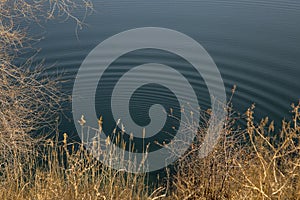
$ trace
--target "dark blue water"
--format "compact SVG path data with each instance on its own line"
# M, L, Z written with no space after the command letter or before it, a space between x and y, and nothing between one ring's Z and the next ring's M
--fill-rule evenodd
M201 1L156 0L148 1L143 0L135 1L108 0L110 1L94 1L95 12L86 18L84 29L76 31L76 25L73 21L62 22L57 20L47 23L43 29L46 33L44 39L35 46L42 49L36 60L45 59L45 65L56 65L49 69L48 73L62 73L62 79L69 81L62 85L63 92L71 94L75 76L83 60L92 49L105 39L115 34L129 29L141 27L162 27L177 30L191 37L200 43L208 52L214 60L220 70L226 89L227 95L230 96L232 86L237 84L237 90L233 99L233 106L242 114L252 103L256 104L256 117L268 116L274 119L279 123L281 119L289 116L290 104L300 99L300 86L299 82L300 70L300 1L296 0L254 0L223 1L219 0ZM165 63L185 72L197 92L200 106L204 108L210 108L210 101L204 81L199 74L195 74L185 61L167 52L151 50L140 50L119 58L114 64L114 69L107 73L104 91L97 90L96 107L98 114L104 115L110 112L109 101L109 90L113 89L112 85L125 67L138 65L149 62ZM161 98L166 103L176 107L176 101L165 88L152 85L140 89L132 99L133 120L144 126L149 120L146 115L150 104L156 104ZM64 119L61 131L75 132L73 121ZM65 109L67 116L72 117L71 105ZM83 16L84 11L76 13L79 16Z

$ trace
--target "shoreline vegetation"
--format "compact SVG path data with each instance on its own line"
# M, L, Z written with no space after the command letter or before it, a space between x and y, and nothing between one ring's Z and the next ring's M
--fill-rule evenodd
M236 117L231 105L227 107L229 115L219 140L213 151L206 158L199 158L199 151L202 139L208 126L206 123L198 132L195 142L182 158L174 164L172 174L166 168L166 176L160 178L160 183L154 186L149 183L146 174L131 174L121 170L114 170L102 164L93 157L90 152L85 149L83 144L70 141L67 133L62 133L57 129L58 124L57 115L64 97L58 92L59 81L54 78L42 78L43 64L33 66L33 62L30 57L22 66L15 64L20 56L25 52L34 50L31 46L32 42L38 40L27 35L26 24L32 23L41 24L46 21L55 18L69 18L76 21L79 28L84 25L85 16L81 19L74 15L77 8L85 8L87 14L93 10L92 3L88 0L80 0L76 3L72 0L0 0L0 135L0 193L1 199L13 200L30 199L38 200L57 199L61 200L82 199L104 199L137 200L178 199L182 200L207 199L300 199L300 102L292 106L292 119L288 121L283 120L279 130L275 130L273 121L265 118L256 124L253 115L255 109L253 105L242 117ZM115 153L114 148L100 153L109 157ZM239 128L237 120L245 120L246 128ZM204 121L210 117L211 113L203 111ZM62 141L57 140L60 133L65 137ZM47 137L50 133L56 133L56 137ZM101 130L102 122L97 129Z
M165 199L271 199L299 199L300 195L300 125L300 103L292 106L293 117L291 121L282 121L281 130L274 130L274 123L266 118L255 124L253 116L254 107L248 109L244 119L248 126L244 129L236 128L236 119L229 117L226 122L226 127L222 132L218 142L213 151L203 158L198 157L201 146L201 139L206 131L205 127L197 132L197 138L191 148L174 165L171 172L166 167L164 177L157 178L157 183L153 185L147 174L140 173L134 174L128 173L124 170L115 170L101 163L86 149L82 143L70 142L65 132L63 142L53 138L42 141L39 146L33 146L25 151L18 149L11 149L10 157L1 157L0 180L1 178L0 191L3 199L98 199L144 200ZM121 163L129 162L120 155L115 155L115 149L108 149L100 151L102 156L110 158L118 157ZM118 140L116 135L116 143L122 143L124 149L126 144ZM102 130L101 122L96 130ZM144 163L134 163L138 166ZM83 126L83 130L88 127Z

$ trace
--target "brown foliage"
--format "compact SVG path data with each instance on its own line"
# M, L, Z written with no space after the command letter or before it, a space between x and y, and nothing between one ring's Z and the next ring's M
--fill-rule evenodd
M1 0L0 3L0 119L0 174L3 168L8 168L15 170L18 164L26 163L26 156L33 153L32 149L36 143L40 141L40 137L31 138L31 134L42 136L44 130L51 131L56 121L56 115L59 109L62 96L58 94L57 85L57 80L44 76L42 64L34 65L31 58L21 64L15 64L21 61L17 60L25 50L31 50L30 43L33 39L28 36L26 31L26 27L30 22L38 23L54 16L64 16L74 18L80 26L83 23L72 14L73 10L80 5L68 0L43 0L39 1L13 0ZM87 1L83 0L84 7L91 8L91 4ZM16 164L14 156L18 154L22 155Z

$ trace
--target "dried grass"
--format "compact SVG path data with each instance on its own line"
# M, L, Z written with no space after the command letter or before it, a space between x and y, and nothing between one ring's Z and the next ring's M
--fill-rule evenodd
M26 28L20 28L20 21L41 23L41 18L45 20L63 16L74 19L80 27L84 22L73 15L74 9L80 5L90 10L92 6L88 0L82 0L79 5L70 0L42 0L38 1L12 0L0 0L0 157L0 193L2 199L149 199L281 199L300 199L300 139L299 114L300 104L293 106L293 118L289 121L282 121L281 130L274 131L274 123L265 118L259 124L255 124L253 116L254 106L247 111L246 116L247 127L243 129L237 127L235 118L233 114L229 115L223 132L218 143L212 152L206 158L199 158L198 153L201 147L202 138L208 125L203 126L198 132L198 139L185 156L175 164L175 174L169 174L166 185L150 189L146 182L145 174L129 174L122 170L117 171L103 165L99 162L80 144L70 142L66 133L62 142L54 139L34 138L30 133L40 133L43 128L59 132L56 128L56 113L60 105L60 97L57 93L56 82L50 79L41 79L42 67L33 67L30 58L23 66L16 66L15 62L18 57L26 48L30 48L31 38L26 35ZM114 152L114 148L101 154L110 157ZM211 116L206 113L203 118ZM46 12L40 12L47 8Z

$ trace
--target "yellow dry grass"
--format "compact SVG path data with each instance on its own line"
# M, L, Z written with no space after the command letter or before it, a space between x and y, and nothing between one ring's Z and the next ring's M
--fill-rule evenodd
M30 59L22 66L15 66L14 61L25 50L30 47L31 38L26 34L26 28L20 28L20 23L36 22L62 16L72 18L81 26L83 22L73 15L73 11L80 5L91 11L92 6L89 0L82 0L77 4L70 0L35 0L31 1L21 0L0 0L0 7L0 175L0 189L1 199L96 199L192 199L300 199L300 143L299 124L300 116L299 112L300 104L292 106L293 116L290 121L282 121L280 130L274 130L274 123L267 118L255 125L253 116L254 106L248 110L245 117L247 128L236 128L237 123L232 115L228 116L224 130L217 145L207 157L200 159L198 153L201 146L201 139L205 133L205 125L198 133L198 139L187 154L175 164L175 173L169 174L166 181L156 188L147 186L146 174L129 174L121 170L117 171L103 165L99 162L80 144L68 142L66 133L62 142L54 139L34 138L29 133L40 131L44 127L50 130L56 130L56 111L60 105L60 97L57 93L56 82L49 79L39 80L41 67L33 67ZM102 153L109 157L114 153L114 149ZM44 10L45 6L49 9Z

